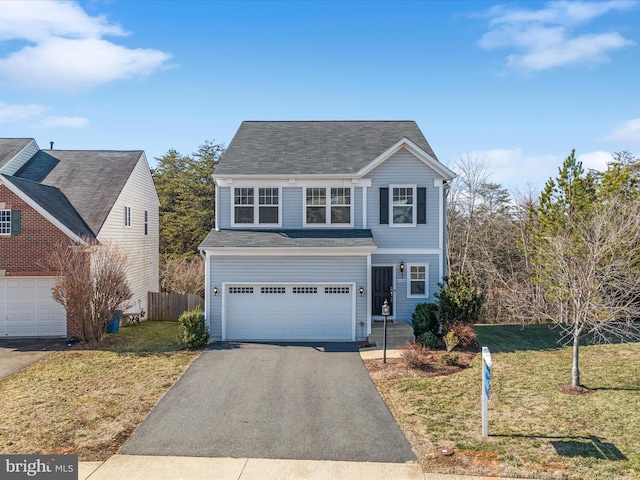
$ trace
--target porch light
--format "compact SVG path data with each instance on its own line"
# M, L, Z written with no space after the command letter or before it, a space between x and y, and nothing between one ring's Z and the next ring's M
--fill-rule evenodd
M214 296L218 296L218 289L217 287L213 287L213 292Z
M405 265L403 261L401 261L401 263L399 265L400 272L403 273L405 268Z
M365 291L365 290L362 286L361 288L360 286L359 291L360 296L363 296Z

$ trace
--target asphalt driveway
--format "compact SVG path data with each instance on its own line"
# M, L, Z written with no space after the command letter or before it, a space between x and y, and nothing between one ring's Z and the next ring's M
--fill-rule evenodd
M121 449L121 454L191 456L351 461L402 463L417 460L410 445L372 383L355 344L344 343L308 344L262 344L240 343L215 345L202 353L160 401Z

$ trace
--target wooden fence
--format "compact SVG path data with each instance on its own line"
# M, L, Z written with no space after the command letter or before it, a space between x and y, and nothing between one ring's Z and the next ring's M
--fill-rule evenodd
M199 305L204 311L204 299L198 295L190 294L185 295L173 293L166 293L148 292L148 320L177 321L179 316L185 311L191 310Z

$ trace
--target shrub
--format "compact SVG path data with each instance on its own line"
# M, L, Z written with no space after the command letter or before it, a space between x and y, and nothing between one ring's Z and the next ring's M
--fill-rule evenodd
M459 339L455 333L455 332L451 330L447 332L447 333L443 338L446 348L447 352L451 352L459 343Z
M472 326L468 324L461 322L454 322L449 328L449 332L453 332L458 339L459 345L463 348L465 348L472 344L472 343L476 338L476 334Z
M430 361L433 357L428 352L428 348L423 347L413 342L402 354L402 359L409 368L426 370L432 367Z
M425 332L430 332L435 335L439 333L440 325L438 317L438 305L434 303L420 303L422 304L417 304L415 310L412 315L412 322L414 329L414 333L417 339Z
M442 359L443 359L446 365L451 366L455 366L458 364L459 356L457 353L449 353L451 354L447 354L443 355Z
M416 339L417 343L424 347L427 347L432 349L436 348L438 342L438 338L432 332L428 331L423 333Z
M468 275L455 275L445 279L445 284L439 284L439 292L435 294L438 301L438 316L444 327L448 330L448 326L458 321L470 324L477 322L479 318L482 306L486 300L484 295L477 287L474 278Z
M180 327L178 340L182 344L192 348L196 348L204 345L208 342L209 336L208 328L206 327L201 308L199 306L192 310L181 314L179 318Z

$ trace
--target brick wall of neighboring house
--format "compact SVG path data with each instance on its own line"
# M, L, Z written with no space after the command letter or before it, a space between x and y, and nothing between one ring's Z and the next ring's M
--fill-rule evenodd
M11 236L0 236L0 271L5 270L7 276L46 276L55 275L47 267L47 257L58 242L71 242L71 239L25 202L12 192L4 185L0 184L0 204L5 203L4 209L17 210L21 211L21 227L19 235Z

